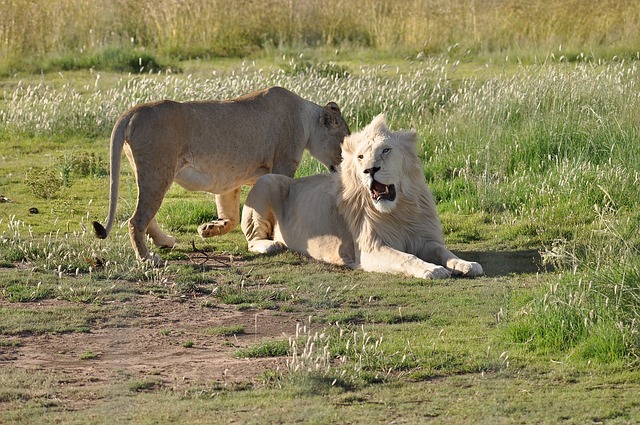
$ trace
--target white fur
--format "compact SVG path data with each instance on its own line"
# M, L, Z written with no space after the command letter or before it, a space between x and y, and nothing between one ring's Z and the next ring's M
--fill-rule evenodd
M347 137L343 145L343 159L340 173L319 175L298 179L272 175L262 176L249 194L242 215L242 228L248 242L249 251L271 253L287 248L326 262L377 272L396 273L423 278L443 278L451 275L478 276L483 273L481 264L461 260L445 248L441 227L434 200L424 180L423 172L416 150L416 132L393 132L388 129L384 115L379 115L360 132ZM376 170L373 178L384 185L395 185L396 199L392 202L384 200L375 202L370 193L372 170Z

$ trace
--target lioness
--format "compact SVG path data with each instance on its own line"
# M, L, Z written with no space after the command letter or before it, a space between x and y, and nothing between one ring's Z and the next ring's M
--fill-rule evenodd
M341 172L294 179L285 176L265 175L258 180L249 194L243 209L241 225L251 252L272 253L288 248L325 262L376 272L403 274L420 278L444 278L452 275L477 276L484 273L480 264L460 259L445 248L442 231L434 200L425 182L416 147L417 136L415 132L391 132L386 125L384 115L379 115L363 130L346 138L343 144Z
M306 100L283 88L273 87L231 100L177 103L173 101L161 101L139 105L127 111L118 119L111 134L110 161L110 205L105 229L99 222L92 222L98 238L106 238L114 222L118 192L121 155L123 147L136 176L138 191L137 204L128 224L131 242L139 259L158 261L158 255L149 253L145 239L146 232L157 246L172 247L177 239L162 232L155 218L165 195L173 181L191 191L203 191L215 194L218 220L199 226L198 232L203 237L226 234L239 223L240 187L254 183L258 177L268 173L276 173L292 177L299 165L305 148L330 170L335 170L341 159L341 143L349 131L338 106L332 102L323 107Z

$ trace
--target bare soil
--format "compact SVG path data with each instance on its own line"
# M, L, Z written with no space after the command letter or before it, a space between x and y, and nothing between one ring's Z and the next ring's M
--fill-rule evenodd
M7 366L62 375L67 387L105 386L128 381L154 382L170 388L198 385L246 385L259 381L266 370L274 370L285 365L283 358L260 358L246 359L235 357L239 349L272 339L284 339L296 331L296 318L268 310L238 310L235 306L204 308L197 299L174 300L145 295L129 301L116 303L140 312L125 327L96 326L86 333L35 334L16 337L19 345L0 348L0 367ZM206 328L243 325L245 332L234 336L218 336L207 334ZM59 300L45 300L39 303L11 304L13 309L41 309L70 303ZM89 351L96 357L83 359ZM191 348L183 345L188 341L193 342Z

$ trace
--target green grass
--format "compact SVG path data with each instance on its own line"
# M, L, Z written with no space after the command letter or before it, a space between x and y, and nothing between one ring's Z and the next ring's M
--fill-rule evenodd
M0 48L0 73L6 75L26 70L34 73L76 69L95 69L131 72L148 72L175 66L166 64L187 59L221 57L258 57L321 48L332 55L372 48L386 56L421 58L426 55L445 55L455 60L474 59L487 62L498 57L517 57L528 63L553 55L566 61L592 60L596 57L635 59L640 38L640 16L634 4L615 0L558 2L545 0L524 4L516 0L497 3L486 0L444 2L440 0L399 0L392 2L369 0L357 3L329 0L322 3L295 4L285 0L240 4L198 0L181 6L174 0L101 5L85 0L63 0L54 5L17 0L7 4L0 20L4 42ZM367 62L372 56L371 52L358 54Z
M208 328L204 330L204 333L208 335L218 336L231 337L236 335L240 335L245 333L245 327L242 325L232 325L230 326L223 326Z
M243 349L237 351L235 355L239 358L249 358L272 357L283 356L287 355L289 346L287 341L279 341L268 341Z
M80 355L80 359L83 360L94 360L98 358L99 358L99 354L92 351L85 351Z
M640 385L638 357L640 353L640 267L639 162L640 71L635 60L593 58L570 61L552 56L522 64L513 57L481 62L477 56L456 61L447 56L405 60L391 55L392 66L359 64L363 51L329 56L319 48L308 61L294 56L248 63L225 61L222 72L211 73L217 62L184 63L198 72L191 74L129 75L84 71L0 80L6 93L0 100L0 194L12 200L0 204L0 350L16 349L21 336L90 331L97 326L128 326L140 313L127 302L143 294L155 296L159 302L190 302L206 317L215 317L220 306L237 310L263 309L299 322L298 330L287 340L257 341L236 354L241 358L282 356L286 365L243 388L203 382L175 391L156 380L136 379L114 387L66 392L46 370L30 375L11 367L0 370L2 422L88 422L87 417L132 422L201 421L213 414L220 422L270 420L277 423L304 421L310 423L404 421L581 423L586 422L634 423L640 416L640 406L634 397ZM392 128L416 128L425 176L437 200L447 243L455 249L486 259L486 278L432 281L365 273L319 263L289 252L267 257L249 254L239 228L220 239L201 240L195 233L198 225L217 214L211 197L172 186L158 215L160 224L179 239L175 249L159 251L168 264L155 268L135 260L125 224L135 204L136 189L129 165L124 164L116 226L107 240L96 240L87 224L107 214L108 178L105 174L109 132L117 116L132 104L158 98L191 99L224 98L273 84L280 84L318 103L337 101L353 131L360 128L379 112L386 112ZM202 337L245 337L245 325L206 327L175 343L199 351ZM515 264L516 253L538 251L549 271ZM297 175L302 176L324 171L316 161L306 154ZM74 412L48 394L60 399L90 397L93 401ZM159 340L172 333L158 329Z

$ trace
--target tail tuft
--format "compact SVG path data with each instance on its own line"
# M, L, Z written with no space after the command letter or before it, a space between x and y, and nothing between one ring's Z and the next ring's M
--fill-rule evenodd
M94 228L95 234L98 238L103 239L107 238L107 233L105 229L99 222L95 221L92 223Z

